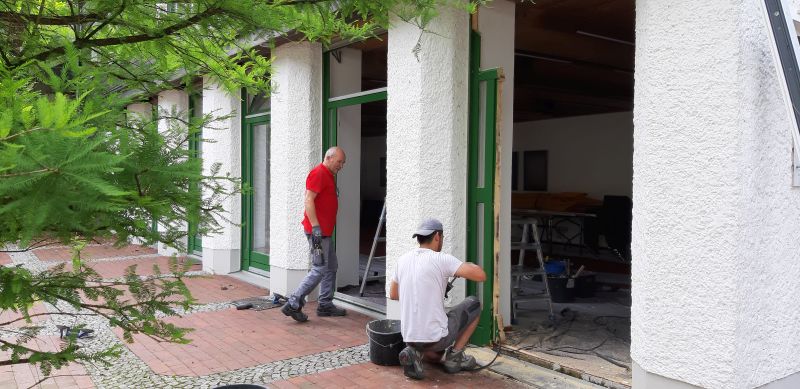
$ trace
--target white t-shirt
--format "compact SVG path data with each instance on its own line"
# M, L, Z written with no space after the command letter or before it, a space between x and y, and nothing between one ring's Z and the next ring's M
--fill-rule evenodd
M453 277L462 262L454 256L424 248L418 248L408 252L399 258L391 281L397 282L399 287L399 298L401 309L401 333L405 342L436 342L448 334L448 323L443 303L448 277Z

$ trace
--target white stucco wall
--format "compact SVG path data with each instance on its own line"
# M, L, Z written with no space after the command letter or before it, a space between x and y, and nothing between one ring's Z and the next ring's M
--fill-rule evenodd
M203 174L210 174L213 164L220 164L220 174L229 174L235 178L241 178L241 121L240 114L241 100L239 96L228 92L206 76L203 81L202 107L204 116L210 114L216 117L229 116L225 120L213 122L203 130L203 154ZM223 227L221 233L202 237L203 253L203 270L219 274L225 274L239 270L241 265L240 249L241 241L241 196L237 195L223 200L226 220L219 220Z
M144 121L149 120L152 118L153 113L152 108L153 110L152 104L148 103L134 103L127 106L128 113L128 117L132 120Z
M185 91L179 90L167 90L159 93L157 100L158 110L160 118L158 124L159 132L166 133L169 129L182 128L186 128L185 124L179 120L170 118L172 116L177 116L184 120L188 120L189 114L189 96ZM175 255L180 255L184 253L174 248L160 242L157 246L159 254L168 256ZM176 224L174 227L185 231L188 227L185 221ZM159 222L158 231L165 231L166 227ZM187 239L182 237L181 241L184 246L187 244Z
M505 78L502 84L501 109L497 116L501 126L502 138L500 145L497 149L501 156L501 172L499 178L501 187L500 192L500 212L499 227L500 255L499 266L494 270L498 272L500 283L500 312L506 325L510 325L510 266L511 262L510 253L511 172L511 153L514 142L513 106L514 88L514 59L515 3L510 1L495 1L484 7L480 8L478 14L478 29L481 35L481 69L502 68Z
M522 162L526 150L548 150L548 192L584 192L597 199L602 199L604 195L621 195L630 196L632 191L633 118L631 112L591 115L518 123L514 124L514 150L519 152L521 174L525 166ZM519 186L521 191L525 183L520 176Z
M270 257L271 285L275 292L284 294L293 291L300 279L287 276L287 270L300 270L304 274L309 267L307 243L301 224L304 208L305 179L309 171L322 161L321 127L322 109L322 49L319 43L298 42L285 44L273 50L273 91L271 97L271 129L272 133L270 174L271 180L270 217L270 232L271 250Z
M427 27L432 33L420 34L420 28L394 18L388 36L387 167L387 273L392 274L398 257L417 246L411 235L421 220L428 217L435 217L442 221L445 229L445 241L443 250L463 259L465 255L466 225L466 210L468 38L468 15L462 11L446 8ZM389 301L386 312L389 317L399 317L396 301ZM463 281L452 295L464 297ZM420 49L416 55L413 50L419 39Z
M128 105L127 108L128 113L127 116L128 120L132 121L141 122L145 122L152 119L153 113L153 108L152 104L148 103L134 103ZM140 245L144 243L140 238L136 237L130 237L132 238L128 241L132 244L138 244ZM152 247L157 247L157 245L152 245Z
M754 387L800 371L800 360L797 356L800 349L800 261L800 188L792 187L792 140L790 130L790 112L785 108L771 49L767 44L769 31L757 3L744 2L737 16L740 28L739 49L742 57L736 65L741 84L738 105L741 142L737 163L740 168L740 188L742 196L739 200L741 227L739 231L737 248L739 259L737 301L743 302L737 308L736 348L736 382L743 386Z
M791 138L788 129L789 114L783 107L765 23L758 2L715 2L638 0L636 14L637 43L635 84L632 270L632 359L646 371L708 388L753 388L800 371L798 321L800 309L800 239L800 192L791 186Z

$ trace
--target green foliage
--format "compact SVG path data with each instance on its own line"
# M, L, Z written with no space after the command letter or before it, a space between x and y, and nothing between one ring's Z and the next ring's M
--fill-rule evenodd
M459 6L471 11L476 3L457 0L284 0L115 1L95 0L76 2L45 0L33 2L0 2L0 242L21 242L24 246L43 233L65 242L77 235L90 239L96 236L115 237L122 245L132 236L176 246L188 233L177 228L188 220L203 235L219 232L223 215L220 200L237 194L237 182L216 168L201 174L201 160L187 151L188 137L213 127L214 116L190 121L187 112L156 112L153 117L132 119L125 108L177 83L192 91L197 75L207 75L237 95L242 87L254 93L269 93L271 60L267 49L286 37L330 42L335 38L348 40L369 37L396 18L425 25L441 6ZM152 219L164 227L160 233L150 228Z
M77 237L114 239L121 246L135 236L147 243L161 242L178 248L188 233L207 235L219 232L224 218L223 200L240 192L239 183L216 165L201 172L202 161L186 147L204 129L216 132L214 122L226 117L203 116L190 118L187 112L155 111L152 116L137 117L126 110L131 103L146 102L161 90L180 88L192 93L198 77L207 76L238 96L242 87L253 93L270 93L270 47L289 40L312 40L328 44L335 39L355 40L373 36L396 19L425 26L443 5L472 10L479 0L178 0L0 1L0 246L11 244L30 248L50 238L67 244ZM82 264L77 253L70 272L60 266L36 275L20 267L0 267L0 311L19 312L26 320L35 301L70 307L77 314L100 315L122 330L126 339L139 332L169 341L184 342L186 331L160 321L160 316L174 314L173 308L191 303L191 296L179 276L143 280L130 268L123 281L108 283ZM39 334L38 326L8 328L13 323L0 323L0 332L11 331L18 336L14 342L0 336L0 349L11 350L11 362L37 362L46 374L70 361L106 361L120 351L113 349L90 355L82 353L71 338L61 351L49 353L26 348L24 343ZM130 304L123 299L122 289L135 298ZM185 232L186 221L194 230ZM151 228L155 220L162 228ZM169 272L181 274L176 266Z
M0 267L0 312L14 312L14 317L0 324L0 351L10 351L10 358L0 364L5 365L24 362L38 364L45 376L73 361L90 361L108 365L121 351L117 346L91 353L84 352L78 347L77 330L83 329L82 319L93 316L101 317L122 330L124 339L132 343L134 334L142 334L160 341L188 343L186 336L189 330L163 321L164 317L177 315L177 308L188 310L194 302L183 281L189 262L179 263L174 258L169 261L169 274L162 274L158 266L154 265L154 275L150 277L137 276L135 266L128 267L122 280L105 280L91 268L84 265L80 258L80 251L86 244L78 241L74 247L71 270L66 270L63 263L36 275L21 267ZM76 323L58 351L43 351L28 345L29 341L37 337L44 327L32 324L35 316L55 316L68 318ZM54 312L31 314L29 310L37 303L46 303L53 307Z

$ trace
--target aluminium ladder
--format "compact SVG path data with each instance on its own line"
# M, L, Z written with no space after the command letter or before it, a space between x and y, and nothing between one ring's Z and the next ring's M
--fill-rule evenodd
M517 304L527 302L545 300L547 301L549 314L548 318L552 322L554 321L553 306L545 269L541 243L537 226L539 220L535 218L531 220L516 221L515 224L523 224L522 238L520 242L512 243L510 248L519 250L518 264L511 267L511 275L513 283L511 297L511 319L512 323L516 323L516 318ZM528 294L523 294L520 285L520 279L527 276L540 276L544 287L542 293ZM536 252L539 268L524 267L524 263L525 251L533 248ZM534 243L528 240L529 235L533 235Z
M386 237L380 235L385 223L386 205L385 199L384 202L370 252L369 256L361 282L358 296L363 297L364 289L368 281L378 280L386 276L369 276L368 277L373 260L385 260L386 256L375 256L376 247L379 242L386 242Z

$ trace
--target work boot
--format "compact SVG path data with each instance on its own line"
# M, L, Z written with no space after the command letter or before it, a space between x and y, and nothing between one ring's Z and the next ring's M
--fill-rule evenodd
M411 347L407 346L399 353L399 362L404 368L404 375L413 379L420 380L424 378L424 374L422 362L422 353Z
M456 351L452 346L446 350L444 365L443 363L445 371L451 374L457 373L463 370L467 371L469 370L473 370L477 365L475 358L464 353L464 350Z
M346 310L338 307L332 304L323 306L321 305L317 307L317 316L346 316Z
M295 321L300 322L304 322L308 320L308 318L306 314L302 312L302 305L297 308L292 307L291 303L287 302L282 308L281 311L284 315L292 317Z

